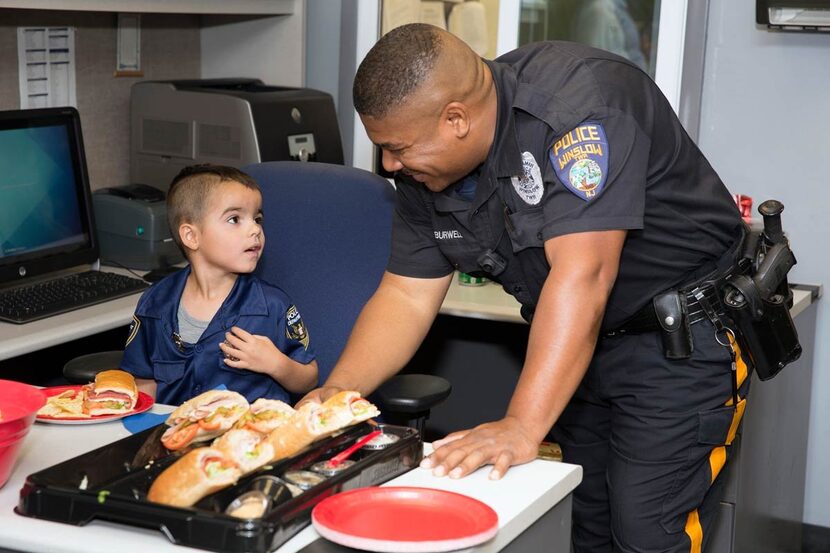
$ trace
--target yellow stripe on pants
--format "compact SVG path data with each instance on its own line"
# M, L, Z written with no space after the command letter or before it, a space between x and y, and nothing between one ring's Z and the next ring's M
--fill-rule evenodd
M698 510L694 510L689 513L685 527L685 533L689 536L691 544L690 549L690 553L701 553L703 537L703 530L699 519Z
M703 531L697 509L689 513L685 527L685 533L689 536L691 544L689 553L701 553L703 537ZM725 465L727 459L726 446L719 446L714 448L710 454L709 459L711 474L711 483L715 480ZM736 373L737 387L740 388L749 374L748 367L741 354L740 346L730 333L729 337L731 345L734 349L736 358ZM746 407L746 400L739 397L738 402L733 414L733 418L724 443L730 446L735 437ZM732 397L726 401L725 405L732 405Z

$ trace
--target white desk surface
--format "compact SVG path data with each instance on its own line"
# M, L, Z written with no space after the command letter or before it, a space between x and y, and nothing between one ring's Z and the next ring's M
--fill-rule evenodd
M59 315L24 324L0 322L0 361L28 353L89 336L129 324L140 296L141 291L128 296ZM102 270L133 276L128 271L109 267L102 267Z
M202 551L192 548L173 545L158 531L96 520L82 527L24 517L12 511L18 502L19 492L27 475L105 444L130 435L119 420L95 425L78 426L35 424L26 438L10 480L0 491L0 547L22 551L62 553L133 553ZM495 538L477 547L465 550L486 553L499 551L571 492L582 480L582 470L579 466L542 460L537 460L524 465L511 468L501 481L491 481L487 478L488 468L483 469L463 479L435 478L428 470L417 468L391 481L387 485L430 487L447 490L471 496L488 504L498 513L499 530ZM278 549L279 553L294 553L320 537L311 525ZM169 406L154 406L154 412L169 412Z
M130 296L68 313L22 325L0 322L0 361L98 333L129 324L140 295L136 293ZM440 314L480 319L518 323L525 323L520 314L520 304L493 281L481 286L461 286L455 274L452 283L440 310ZM812 303L812 294L809 290L795 289L792 316L796 316Z

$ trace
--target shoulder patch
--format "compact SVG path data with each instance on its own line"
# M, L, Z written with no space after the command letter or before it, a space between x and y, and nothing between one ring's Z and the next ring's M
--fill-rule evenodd
M303 344L304 349L308 350L310 338L302 320L296 305L290 305L286 312L286 338L297 341Z
M607 179L608 168L609 148L605 132L603 126L597 122L584 122L584 123L565 134L552 145L549 151L549 156L553 167L559 179L567 189L585 201L589 201L601 191Z
M132 317L132 321L129 330L129 334L126 342L125 347L129 345L133 341L137 334L141 325L140 320L135 314Z
M543 182L539 166L533 155L529 152L523 152L522 156L523 174L517 177L511 177L511 182L516 192L524 202L533 205L537 205L541 201L544 191Z

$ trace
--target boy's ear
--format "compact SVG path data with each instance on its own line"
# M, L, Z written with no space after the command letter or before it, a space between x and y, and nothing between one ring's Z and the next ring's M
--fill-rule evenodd
M199 235L198 228L189 223L184 223L179 226L179 236L182 243L188 250L194 251L198 250L199 244Z

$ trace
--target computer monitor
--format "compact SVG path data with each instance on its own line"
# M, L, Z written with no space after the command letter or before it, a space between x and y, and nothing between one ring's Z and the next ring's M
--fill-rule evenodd
M73 107L0 112L0 286L97 262L98 247L95 235L88 176L83 146L79 114Z

